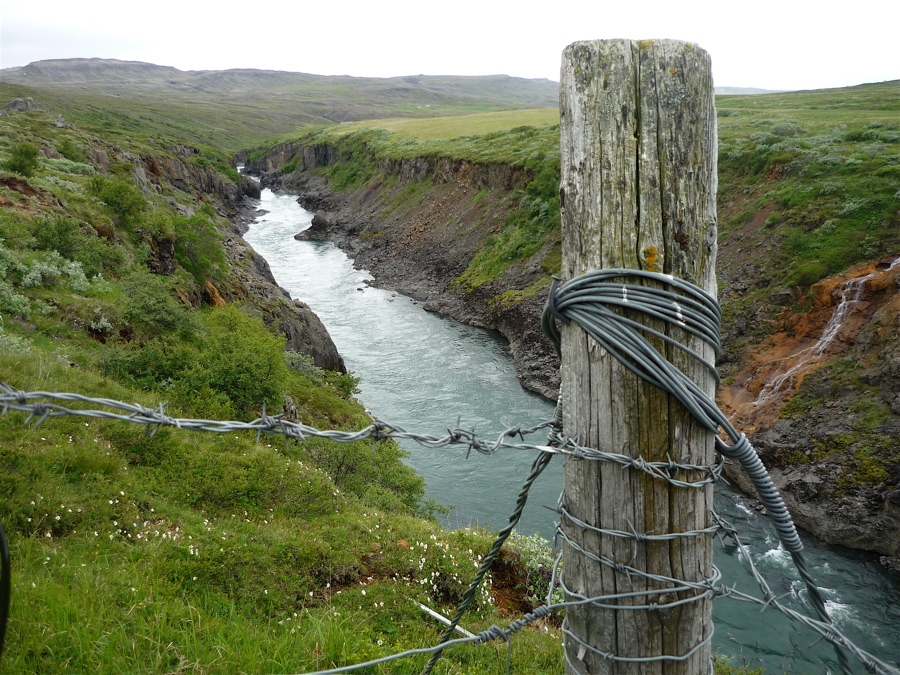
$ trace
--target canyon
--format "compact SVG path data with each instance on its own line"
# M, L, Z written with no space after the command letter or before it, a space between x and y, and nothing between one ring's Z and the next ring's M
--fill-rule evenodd
M820 281L803 294L796 289L781 295L781 305L768 304L740 312L723 330L725 350L720 368L725 376L717 400L738 427L746 432L769 468L799 525L827 542L877 552L885 565L900 570L900 463L897 459L900 428L900 271L899 253L850 268L839 276ZM459 280L467 265L489 236L496 234L531 177L525 170L440 158L379 161L375 178L352 190L332 191L322 169L349 159L336 147L294 143L275 145L264 159L248 165L247 171L260 175L263 187L298 194L300 204L316 213L312 227L297 238L332 240L375 276L372 284L399 291L421 301L425 308L469 324L498 330L508 339L521 385L554 400L559 388L558 361L539 324L554 251L549 243L525 263L513 266L497 279L471 288ZM723 308L741 298L747 286L746 254L736 237L720 240L719 276ZM750 485L739 469L727 467L728 479L750 492ZM280 171L290 161L297 170Z

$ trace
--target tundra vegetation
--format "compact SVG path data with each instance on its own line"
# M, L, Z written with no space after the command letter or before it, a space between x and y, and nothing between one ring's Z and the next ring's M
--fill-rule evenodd
M14 567L12 608L0 671L17 672L299 672L347 664L436 643L443 629L416 606L417 601L451 613L491 543L490 534L476 529L445 530L431 514L440 507L424 499L423 481L403 463L404 452L392 440L339 444L319 439L292 441L246 433L218 435L163 429L151 436L138 426L115 421L67 417L26 424L24 415L12 412L0 418L0 516L9 535ZM114 134L53 125L57 116L35 111L0 117L0 380L17 389L71 392L164 408L173 417L244 420L281 412L287 396L295 403L299 420L320 428L359 429L371 423L355 394L353 375L320 370L307 355L285 351L284 338L265 325L250 300L216 308L198 304L204 282L228 286L233 272L226 263L222 236L231 231L215 194L196 195L197 186L167 187L162 194L141 187L135 162L165 156L179 141L119 128ZM558 631L547 626L522 633L513 652L513 662L534 672L553 670L560 658ZM449 651L441 672L482 673L502 668L507 650L500 646ZM505 621L486 588L465 623L472 631ZM192 152L189 161L215 167L225 158L214 149ZM15 164L22 146L57 151L33 154L29 171ZM172 273L153 273L166 242L172 250ZM403 664L414 670L424 665L424 657ZM100 149L111 161L92 159Z
M0 515L9 534L15 569L13 601L2 672L296 672L345 665L435 643L443 631L416 607L418 601L450 613L491 542L489 533L474 529L446 530L437 524L420 479L403 462L403 453L393 441L341 445L314 438L292 443L243 433L215 435L165 429L152 436L123 422L66 417L25 426L23 414L0 417ZM0 84L2 98L26 95L52 103L54 115L39 110L0 118L0 380L23 390L69 391L165 408L170 416L241 420L280 411L287 395L296 403L299 420L322 428L357 429L370 423L354 394L354 376L320 370L304 355L289 352L248 301L219 308L198 305L204 283L228 284L230 271L221 241L229 226L213 194L198 199L197 185L145 191L134 162L173 155L237 181L229 154L284 131L268 117L262 127L248 132L245 114L145 96L141 100L91 93L63 94ZM807 285L864 258L897 250L897 102L890 85L869 85L846 92L720 99L722 230L725 235L766 211L766 239L777 245L785 265L774 268L766 293L793 284ZM509 215L457 279L461 287L476 288L541 253L545 277L506 299L537 292L558 269L558 118L555 110L399 121L311 128L291 138L339 146L343 160L322 170L340 190L384 179L382 159L442 157L521 168L529 177L526 187L508 197ZM513 669L523 673L556 672L562 660L560 633L551 623L520 632L512 646ZM532 602L545 591L546 549L532 539L518 539L506 557L521 573L512 586L492 589ZM503 672L507 646L448 649L437 673ZM509 621L486 590L464 622L472 632ZM159 274L159 251L171 245L172 273ZM403 661L404 671L422 669L426 656ZM873 425L883 410L860 411ZM250 154L263 156L274 140ZM397 672L391 664L369 672ZM71 123L56 126L58 112ZM417 187L406 198L423 198Z

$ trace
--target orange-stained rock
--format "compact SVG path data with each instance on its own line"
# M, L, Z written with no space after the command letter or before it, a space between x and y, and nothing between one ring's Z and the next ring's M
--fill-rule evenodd
M722 388L718 394L719 403L734 423L747 433L772 425L778 418L781 410L799 388L805 377L833 359L847 354L865 325L879 308L898 302L900 283L900 265L891 268L892 258L859 264L838 276L820 281L811 287L812 305L809 312L785 311L778 315L775 332L760 344L743 369L734 376L730 385ZM876 298L874 294L886 291L889 296Z
M222 296L216 287L211 282L207 280L205 285L207 290L210 306L219 308L227 306L227 301Z

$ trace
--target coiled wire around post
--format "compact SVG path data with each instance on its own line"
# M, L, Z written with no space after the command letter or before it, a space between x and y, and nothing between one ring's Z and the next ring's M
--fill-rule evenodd
M542 317L542 327L555 346L557 353L561 354L561 335L555 324L555 318L567 324L574 321L600 345L632 372L677 398L700 424L714 433L724 432L733 443L729 444L717 436L715 442L717 452L740 463L752 482L775 527L784 548L789 551L819 617L830 624L830 618L823 599L808 570L802 551L803 547L793 521L781 496L755 450L745 435L737 431L713 400L694 382L662 355L645 336L652 335L681 350L696 360L719 380L714 365L673 338L618 313L613 308L635 310L665 322L699 338L712 347L718 357L721 352L720 330L722 313L716 299L698 286L669 275L621 267L588 272L560 285L560 279L554 278ZM657 282L664 287L644 286L618 281L623 278L642 278ZM849 664L843 651L835 644L838 659L844 672L849 673Z

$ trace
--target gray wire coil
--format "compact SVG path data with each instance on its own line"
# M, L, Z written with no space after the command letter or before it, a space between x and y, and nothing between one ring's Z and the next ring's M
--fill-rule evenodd
M783 547L789 552L807 588L816 611L823 621L831 622L825 603L808 570L802 551L803 547L790 513L761 460L745 435L737 431L711 397L659 352L645 336L652 335L681 350L696 360L718 379L714 365L670 336L623 316L611 308L627 308L661 320L701 339L713 348L717 356L721 353L720 329L721 310L716 299L698 286L669 275L621 267L588 272L560 285L558 278L554 278L542 317L542 327L555 346L557 353L561 355L561 336L553 319L569 323L573 320L598 343L632 372L677 398L699 423L714 433L723 430L732 442L731 446L717 436L714 444L719 453L740 463L750 479L775 527ZM615 280L636 277L659 283L662 287L638 285ZM839 660L845 673L849 671L849 665L841 649L836 647Z

